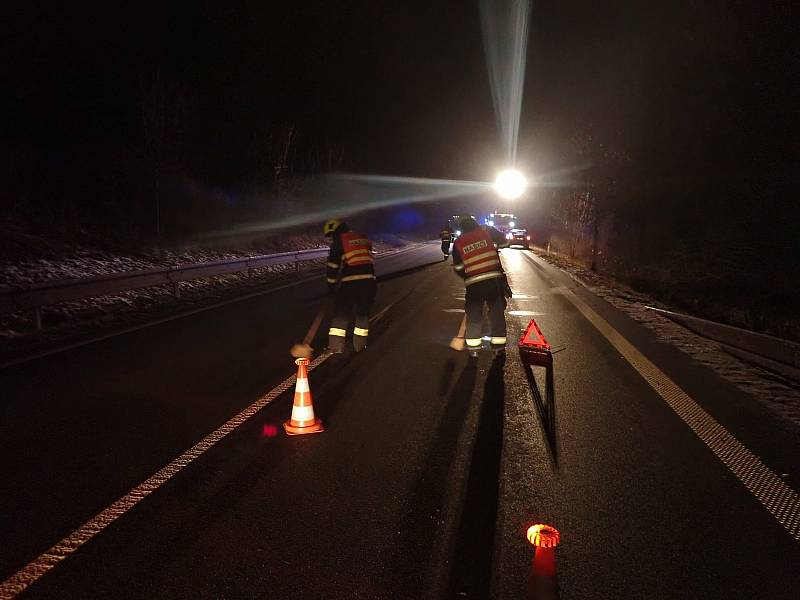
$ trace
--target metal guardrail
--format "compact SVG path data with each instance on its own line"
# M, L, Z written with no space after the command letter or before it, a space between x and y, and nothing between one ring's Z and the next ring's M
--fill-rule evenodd
M174 295L180 296L180 282L245 271L251 273L256 269L279 264L287 264L327 257L329 249L327 247L315 249L256 256L120 273L84 278L43 283L19 288L9 287L0 287L0 312L13 312L25 309L33 309L37 331L41 328L41 307L61 302L114 294L144 288L163 285L172 285Z
M700 335L725 345L787 365L795 369L800 369L800 344L779 338L723 324L648 306L647 308L656 312L682 325Z

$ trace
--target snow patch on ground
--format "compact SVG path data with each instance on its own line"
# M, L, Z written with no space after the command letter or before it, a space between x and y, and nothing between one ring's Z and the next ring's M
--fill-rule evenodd
M157 286L112 295L66 302L42 308L43 331L35 332L33 311L20 311L9 314L0 314L0 363L97 335L155 320L233 297L257 291L301 275L321 274L325 263L323 258L293 264L271 265L254 271L251 278L247 272L224 275L180 283L180 297L176 297L172 286ZM267 247L243 249L229 249L189 248L155 251L151 253L127 254L88 248L78 248L68 253L0 259L0 287L23 288L34 284L214 261L280 252L316 248L328 245L322 236L297 235L280 238ZM375 250L382 252L407 245L407 241L388 236L375 236Z
M800 383L788 380L774 373L742 361L725 352L717 342L703 337L645 307L650 306L676 312L680 311L634 290L610 277L596 273L562 256L535 250L537 256L567 272L571 277L614 306L655 333L660 340L675 346L722 377L731 382L763 404L781 420L796 429L800 429Z

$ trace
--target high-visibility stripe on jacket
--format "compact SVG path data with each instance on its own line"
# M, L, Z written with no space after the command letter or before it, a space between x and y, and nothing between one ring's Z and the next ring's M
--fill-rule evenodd
M443 229L440 233L441 240L443 241L452 242L453 237L453 233L451 230L447 229Z
M454 242L454 269L463 274L467 286L480 281L504 276L498 252L492 236L489 231L479 227L463 234Z
M371 251L373 243L365 236L355 231L334 235L334 241L331 247L327 264L327 280L329 284L370 279L375 279L374 268L374 262Z

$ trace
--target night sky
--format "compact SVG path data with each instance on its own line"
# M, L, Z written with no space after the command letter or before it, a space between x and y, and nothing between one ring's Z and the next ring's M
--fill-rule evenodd
M3 127L0 142L63 151L82 146L127 147L141 143L141 84L157 72L187 96L185 152L194 172L211 181L232 182L247 177L249 148L256 128L265 123L293 123L307 139L343 143L349 168L360 172L487 180L502 161L483 53L478 3L445 0L392 2L309 0L304 2L231 2L178 4L21 2L4 4L2 22ZM588 131L631 152L640 171L659 178L793 177L798 109L791 81L797 77L790 2L655 1L575 2L533 2L525 97L520 135L520 157L535 171L566 166L556 147L577 129Z

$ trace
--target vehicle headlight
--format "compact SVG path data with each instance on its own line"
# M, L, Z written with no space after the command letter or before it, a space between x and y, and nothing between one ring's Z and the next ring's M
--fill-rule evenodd
M515 226L515 222L514 221L510 221L509 224L510 227L514 227Z
M513 239L513 234L509 232L510 233L507 233L505 237L509 240Z
M511 200L518 198L523 195L527 186L527 182L523 174L516 170L512 169L508 169L498 174L494 186L496 192L503 198Z
M487 223L490 226L494 226L494 221L492 220L488 220Z
M461 231L460 230L456 230L455 234L456 236L460 236L461 235Z

